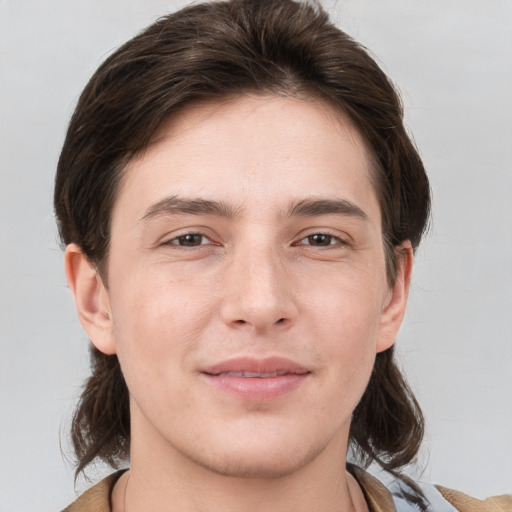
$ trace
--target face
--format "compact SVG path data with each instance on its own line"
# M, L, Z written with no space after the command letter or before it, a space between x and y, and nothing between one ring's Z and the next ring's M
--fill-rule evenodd
M100 351L117 354L131 395L132 455L151 453L185 461L221 474L273 476L287 474L323 457L338 462L345 456L351 416L369 380L376 353L392 345L403 314L406 287L400 273L395 286L387 284L379 205L371 179L368 153L359 134L341 114L325 104L273 97L246 96L223 103L200 104L187 109L164 129L156 142L127 168L113 211L108 269L108 289L102 287L98 301L105 312L103 324L89 335Z

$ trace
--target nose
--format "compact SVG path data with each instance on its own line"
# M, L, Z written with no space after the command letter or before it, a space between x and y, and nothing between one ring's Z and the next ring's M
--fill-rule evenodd
M293 292L293 281L283 257L270 247L264 249L260 246L238 251L226 273L223 286L225 291L221 312L223 321L233 328L253 331L255 333L263 333L273 328L286 329L294 323L298 315L298 311Z

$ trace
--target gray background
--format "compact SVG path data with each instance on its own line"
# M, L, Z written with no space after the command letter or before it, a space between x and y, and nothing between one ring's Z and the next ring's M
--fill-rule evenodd
M481 496L512 491L512 172L512 2L508 0L353 0L325 3L341 27L369 47L403 92L408 124L414 134L430 175L434 194L434 226L418 257L407 319L399 337L400 356L428 419L428 435L416 474L423 468L423 478ZM57 243L51 204L53 175L69 117L84 83L108 53L158 16L186 3L156 0L0 0L0 220L1 245L0 278L0 510L58 510L75 497L72 470L62 459L59 443L68 454L66 435L73 404L87 371L87 341L78 324L63 272L62 255ZM87 484L79 480L78 491Z

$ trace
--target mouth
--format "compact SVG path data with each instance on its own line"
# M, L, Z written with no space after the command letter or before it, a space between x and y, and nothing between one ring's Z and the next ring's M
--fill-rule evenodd
M240 371L240 372L231 371L229 372L222 372L218 374L211 374L213 375L222 376L226 375L235 377L254 378L269 378L281 376L289 374L288 372L284 371L263 373L257 372Z
M276 357L261 359L248 357L227 360L207 368L201 372L208 382L221 392L226 393L247 401L261 401L272 400L295 391L304 383L311 372L306 368L286 358Z

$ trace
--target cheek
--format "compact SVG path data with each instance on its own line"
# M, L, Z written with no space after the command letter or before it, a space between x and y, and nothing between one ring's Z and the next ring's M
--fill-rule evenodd
M116 294L111 297L112 312L118 330L130 333L130 338L144 338L151 333L157 334L154 342L185 333L193 329L205 321L205 315L212 309L208 307L212 294L205 287L208 282L203 279L193 278L189 272L183 272L165 265L140 265L132 271L127 271L122 274L118 273L112 287ZM119 336L119 342L123 344L123 337Z
M301 296L302 314L306 316L311 315L318 327L324 327L327 333L334 330L348 343L359 345L363 337L369 344L376 337L380 323L384 300L387 293L384 265L378 267L379 273L373 265L361 266L351 266L340 265L324 273L315 268L314 274L302 272ZM327 335L327 339L333 336Z
M184 286L177 280L161 274L157 275L150 272L144 272L137 275L133 274L117 280L115 288L116 293L111 299L113 330L119 360L129 386L139 382L155 387L159 380L166 380L170 373L186 366L188 359L197 347L198 334L210 320L212 308L208 304L208 298L193 292L194 286Z
M350 272L343 275L340 271L334 279L332 275L322 283L321 279L316 282L324 285L317 288L315 293L309 293L308 298L303 301L303 317L310 319L305 326L313 330L310 337L315 340L323 362L323 367L328 376L330 388L336 397L337 402L349 400L358 400L364 391L371 374L376 354L376 347L379 336L382 302L386 287L384 278L382 287L372 274ZM375 293L378 289L382 293Z

